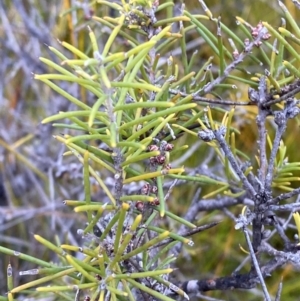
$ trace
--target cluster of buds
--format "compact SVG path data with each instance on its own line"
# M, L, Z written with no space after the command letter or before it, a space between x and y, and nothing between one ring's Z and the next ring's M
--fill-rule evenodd
M253 38L256 38L257 37L259 33L263 28L262 22L260 21L256 27L251 27L251 34ZM267 32L262 36L262 40L268 40L271 36L272 35L268 32ZM262 43L263 42L259 41L255 43L255 44L258 48Z
M166 157L165 152L167 152L171 151L174 147L174 145L169 143L162 143L159 148L157 145L153 144L148 147L148 150L151 151L156 151L160 150L161 153L159 155L150 158L150 163L153 165L157 164L160 165L164 165L166 161ZM167 164L166 168L170 168L169 164Z
M156 206L158 206L160 203L159 199L156 197L155 198L150 204Z
M174 147L174 145L166 142L164 141L163 140L160 146L160 150L164 152L167 151L171 151Z
M125 21L130 28L137 28L141 29L148 34L149 39L154 35L158 34L161 30L161 27L153 26L157 21L155 13L159 5L159 0L155 0L153 1L132 1L132 5L129 11L126 15Z
M137 201L135 205L136 209L141 212L143 211L145 206L145 202L139 201ZM152 202L150 202L150 205L154 206L158 206L160 203L157 197L156 196Z
M155 151L159 150L163 152L167 151L171 151L174 147L174 145L166 142L165 143L161 143L160 147L156 146L158 145L153 144L148 146L148 150L151 151Z
M157 155L159 156L152 157L150 158L150 162L153 166L155 164L162 165L164 164L166 159L165 155Z
M156 186L152 186L148 183L146 183L141 189L141 194L144 195L149 195L151 193L156 194L158 189L157 188Z
M158 190L157 186L153 185L151 185L148 183L146 183L141 189L141 194L143 195L147 195L154 194L156 195ZM145 204L145 202L139 201L137 201L135 205L136 209L142 212L144 208ZM150 204L156 206L160 204L158 199L156 196L154 199Z
M145 203L141 201L137 201L135 205L136 209L141 212L143 211L145 204Z

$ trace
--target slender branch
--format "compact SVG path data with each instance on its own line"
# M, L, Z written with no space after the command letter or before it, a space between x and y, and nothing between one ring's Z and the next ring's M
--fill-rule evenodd
M300 193L300 187L295 189L290 192L281 194L278 196L270 200L269 200L267 204L276 204L283 200L289 199L290 198L296 195L299 195ZM277 206L276 208L278 208Z
M290 239L287 236L284 231L284 229L278 221L277 217L274 216L273 218L274 222L275 223L273 223L275 227L277 232L283 241L285 246L289 246L291 243Z
M213 222L202 226L200 226L190 231L189 231L182 233L179 232L179 236L180 235L183 237L188 237L193 235L211 228L219 224L221 222ZM150 250L168 244L175 240L172 238L168 238L170 239L165 240L158 244L148 249ZM176 251L176 248L175 250L176 254L180 253ZM170 252L173 253L175 253L174 252Z
M219 199L215 199L201 200L197 205L197 212L205 211L209 211L214 210L221 209L232 206L243 202L240 200L236 198L227 197L223 197Z
M234 274L230 276L213 279L193 280L187 281L182 284L182 289L188 294L197 294L198 292L202 292L216 290L248 289L254 288L259 282L264 283L264 278L269 276L273 271L277 269L281 266L289 262L291 262L295 264L299 264L300 260L300 255L297 253L278 251L270 246L265 242L263 242L259 249L260 252L265 252L271 256L276 258L269 261L264 265L260 267L257 264L257 271L253 270L245 274ZM245 234L246 236L247 242L251 251L252 260L258 264L247 230ZM271 300L265 286L265 294L266 300ZM243 231L245 227L246 218L243 223Z
M298 80L296 83L296 87L287 93L276 99L271 100L266 102L264 105L265 107L269 107L274 104L279 103L284 100L286 100L290 98L293 98L296 94L300 92L300 84Z
M214 133L216 139L219 143L220 146L224 152L230 163L242 182L244 189L250 194L252 198L255 198L256 192L252 185L250 183L247 178L244 174L240 166L237 162L233 154L219 130L215 130Z
M246 102L237 102L229 100L224 100L212 99L196 95L200 93L203 95L205 95L212 91L215 86L223 82L229 75L231 71L235 70L238 65L243 62L243 61L251 52L254 47L260 42L262 38L266 33L267 29L263 27L259 32L256 38L250 43L245 47L244 51L240 53L238 57L231 63L226 67L222 75L219 76L213 81L207 85L202 89L193 93L192 96L192 100L210 104L228 105L232 105L236 106L241 105L241 106L256 105L252 101ZM169 92L176 95L178 94L183 97L191 95L174 89L170 89Z
M262 236L261 229L262 229L264 216L263 213L267 208L265 204L268 199L270 198L271 192L265 188L267 168L266 139L267 141L266 118L270 110L262 106L266 102L267 96L267 85L265 76L261 76L260 79L257 94L257 100L259 111L256 120L258 131L259 162L258 179L257 179L259 186L258 192L255 199L253 213L254 211L253 228L253 247L255 252L256 252L261 243ZM253 263L252 269L258 270L253 261Z
M196 216L199 212L197 206L200 202L199 197L200 199L201 188L198 188L188 209L184 217L184 219L190 222L193 222ZM170 253L172 253L176 256L181 252L183 245L183 243L177 243L170 251ZM178 231L178 233L182 233L188 228L184 225L181 225Z
M198 96L193 94L192 93L192 100L200 102L205 104L209 104L216 105L216 104L221 105L243 106L251 106L256 105L256 104L250 101L246 102L240 101L236 101L220 99L213 99L200 96ZM174 95L179 95L182 97L187 97L187 96L191 95L191 94L187 93L174 89L169 89L169 92Z
M228 65L225 69L223 74L218 77L213 81L206 86L201 90L198 92L200 92L204 95L210 92L217 85L224 81L229 75L231 71L236 69L239 64L243 62L246 57L247 56L251 53L252 49L260 42L263 37L267 32L267 29L263 26L258 33L257 37L250 43L245 47L244 51L239 54L233 62Z
M278 126L276 132L275 138L274 139L270 157L269 159L267 172L265 182L265 188L266 192L270 194L271 192L271 186L273 178L275 160L276 158L276 154L277 154L282 136L286 129L287 125L287 120L285 114L282 112L276 112L275 117L275 122Z
M268 210L269 209L273 211L277 211L294 212L300 210L300 203L291 203L293 204L277 205L272 205L268 206Z
M253 248L252 245L247 228L245 225L243 228L243 231L245 235L249 250L251 255L252 261L254 265L256 272L261 284L265 297L267 301L271 301L271 299L266 286L263 276L261 272L260 267L258 262Z
M278 289L275 297L275 301L280 301L282 289L283 284L282 286L282 280L281 280L278 286Z
M243 204L249 206L253 206L253 201L248 198L246 198L243 196L236 198L231 197L227 196L223 196L215 199L208 199L202 200L197 203L196 212L207 211L218 210L223 209L239 204Z
M267 110L263 108L262 109L262 105L266 100L266 80L265 76L261 76L259 84L258 93L259 91L259 112L256 121L257 124L259 137L258 140L260 162L259 173L259 179L261 187L261 189L263 189L265 185L265 176L267 165L266 144L266 130L265 125L267 114Z
M239 274L231 276L214 279L194 280L187 281L183 283L182 288L187 294L191 294L196 293L200 291L201 292L216 290L229 290L234 288L237 289L251 289L257 286L258 280L256 274L252 272L252 273L243 274Z
M251 271L244 274L234 274L230 276L212 279L194 280L187 281L182 284L182 289L188 294L195 294L201 292L216 290L221 290L244 289L251 289L256 287L259 281L256 271ZM274 270L288 262L287 258L281 257L277 257L273 260L271 260L261 267L261 273L264 278L270 275ZM264 246L263 250L268 250L268 248Z
M261 245L260 250L260 252L264 252L273 257L275 257L274 260L275 260L282 265L287 263L289 262L294 265L299 266L300 264L300 254L296 245L291 245L290 248L291 251L279 251L274 248L265 242Z

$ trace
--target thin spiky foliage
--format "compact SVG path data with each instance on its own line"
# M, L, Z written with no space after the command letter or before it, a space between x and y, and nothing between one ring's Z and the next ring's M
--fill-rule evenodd
M67 119L68 123L53 123L56 127L67 129L66 134L54 136L69 150L64 154L75 157L83 166L85 200L66 200L64 204L75 207L75 212L86 212L87 226L77 232L84 238L80 245L64 244L57 246L37 235L36 239L57 254L61 260L61 266L21 255L45 268L50 275L16 288L9 282L9 300L16 294L35 285L40 293L52 292L67 300L72 294L69 290L76 288L76 299L80 301L82 290L92 300L138 298L170 300L176 293L185 297L189 294L212 290L239 288L249 289L261 283L266 300L271 300L264 278L288 261L298 265L297 245L288 239L284 228L278 220L277 212L283 211L292 212L300 206L296 203L282 205L278 203L300 193L298 189L290 188L291 182L300 180L292 174L299 169L299 162L289 163L282 138L289 120L294 118L299 114L298 102L295 96L299 90L296 70L290 62L299 61L297 53L285 39L298 43L296 37L282 27L277 30L265 22L252 26L238 17L239 25L247 36L243 41L222 23L219 17L215 19L204 3L200 1L206 15L193 15L182 8L179 15L169 19L157 20L157 13L172 6L172 2L144 1L119 4L99 1L120 13L116 18L92 17L96 21L111 30L106 43L100 48L93 29L89 28L91 51L87 55L66 42L60 43L75 56L70 59L54 47L48 47L61 61L60 65L44 58L42 62L59 73L34 75L39 79L74 104L77 110L63 112L44 119L44 123ZM236 230L242 228L252 262L249 272L215 279L187 281L180 287L168 279L175 257L170 253L180 253L182 243L192 246L192 241L186 237L204 229L193 224L197 212L229 207L235 204L247 205L236 220ZM210 171L201 163L197 171L185 169L182 165L172 167L172 157L177 152L185 153L187 146L178 144L177 140L184 132L211 146L218 161L216 172ZM237 110L228 106L257 106L258 154L255 161L235 147L237 131L233 122ZM173 189L190 181L214 188L202 197L211 201L207 203L197 200L189 210L186 220L168 211L168 200ZM197 72L192 70L196 55L186 56L186 40L194 29L198 32L220 60L216 71L211 58ZM63 90L55 81L64 81L78 84L88 94L88 101L84 102ZM249 99L233 100L223 98L226 90L235 89L240 84L250 84ZM272 237L263 229L269 225L280 235L286 251L277 250L267 241ZM175 42L181 46L181 64L175 62L174 58L160 55L169 51ZM249 78L247 71L242 69L245 59L257 64L256 78ZM179 233L165 230L165 222L171 220L182 226ZM300 31L287 10L280 1L289 24L298 36ZM97 201L91 199L91 181L101 188ZM269 119L276 130L273 140L267 133ZM205 27L205 22L214 24L216 35ZM44 288L43 283L50 281L56 284L57 278L61 284ZM40 273L40 270L21 271L22 275ZM261 260L259 251L268 254L269 260ZM230 49L223 40L224 35L229 37ZM262 62L266 69L263 74L258 74ZM83 258L79 259L72 252L82 253ZM236 77L236 71L242 72L245 77ZM272 36L276 38L271 46L268 42ZM284 62L284 50L290 53ZM117 47L127 39L121 50ZM252 228L252 243L248 227ZM2 248L2 252L14 253ZM174 22L180 26L170 26Z

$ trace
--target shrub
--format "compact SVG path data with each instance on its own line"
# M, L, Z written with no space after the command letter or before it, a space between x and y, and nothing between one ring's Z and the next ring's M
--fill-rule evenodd
M299 264L298 242L288 238L287 230L292 227L292 214L296 224L292 232L300 231L300 217L295 211L300 207L297 201L286 201L299 194L300 188L294 188L300 163L289 161L287 148L283 140L288 124L300 114L296 96L299 91L299 56L293 45L299 45L300 29L283 3L279 2L286 19L277 30L266 22L258 22L254 27L239 17L237 21L243 33L241 37L223 24L220 18L215 18L203 1L199 1L206 15L193 14L182 6L179 13L173 14L173 2L146 1L116 2L98 1L101 5L109 9L111 16L89 15L91 22L88 28L89 46L86 52L65 41L59 43L70 52L69 57L57 47L49 46L50 52L60 60L60 64L46 58L40 59L52 73L34 75L35 79L40 80L72 103L74 109L60 112L44 119L43 123L51 122L61 133L53 137L67 148L64 156L71 156L82 164L84 199L64 201L78 214L86 213L86 224L76 231L83 239L77 244L50 241L38 235L34 235L35 239L57 255L55 262L49 262L2 247L0 251L36 263L36 269L21 271L20 275L39 275L38 279L13 288L11 264L7 269L9 301L19 294L28 293L36 298L50 296L58 300L85 300L150 299L172 300L179 295L187 299L192 295L212 290L251 289L259 284L266 301L272 298L264 279L286 263ZM213 227L223 233L221 219L216 215L212 222L205 224L205 216L198 213L222 210L231 220L230 227L244 233L245 245L239 254L245 261L238 266L233 274L183 282L171 277L177 257L184 252L183 245L192 253L194 243L190 236ZM194 39L196 32L215 55L204 61L195 50L191 55L187 50L187 44ZM257 151L247 151L243 145L247 139L242 128L256 119ZM62 88L61 81L77 85L80 92L72 94ZM185 214L171 199L185 197ZM178 56L171 54L176 47L180 50ZM188 188L195 194L193 200ZM280 299L280 286L276 301ZM38 293L30 291L35 286ZM245 98L245 86L249 94Z

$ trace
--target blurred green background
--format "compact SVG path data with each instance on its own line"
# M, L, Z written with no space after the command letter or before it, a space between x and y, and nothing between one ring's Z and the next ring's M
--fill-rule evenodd
M40 55L55 60L47 45L56 47L64 51L57 40L67 41L85 52L88 48L87 24L91 26L99 35L106 34L104 30L90 18L93 14L97 15L114 14L108 8L95 3L88 6L89 1L1 0L0 5L0 201L0 245L44 259L54 260L52 253L47 251L35 241L32 234L36 233L52 241L69 241L76 244L76 226L85 223L84 216L74 215L70 209L63 206L63 199L83 199L81 168L77 162L62 158L63 148L51 137L56 132L48 125L41 125L40 121L45 117L62 110L71 110L72 106L67 101L44 85L34 80L32 73L47 73L47 69L39 60ZM214 220L224 220L219 226L197 235L195 247L184 252L177 262L180 267L177 278L181 281L209 277L219 277L231 274L246 256L240 249L239 244L245 245L243 235L235 230L233 221L223 212L216 211L208 213L202 213L198 215L199 225ZM275 27L281 24L282 11L275 0L211 0L206 3L215 16L221 16L224 23L243 38L242 34L236 23L235 16L239 16L254 26L261 20L269 22ZM283 295L281 300L299 300L298 272L288 265L266 280L271 294L275 295L279 282L283 279ZM242 134L237 139L237 145L241 150L250 155L256 151L255 113L250 110L246 113L247 119L236 122ZM187 209L197 190L197 185L187 185L186 190L175 191L175 196L170 207L174 212L182 215ZM209 292L205 295L224 300L263 300L262 292L259 288L248 291ZM5 279L5 272L8 262L13 265L16 286L30 278L18 277L18 271L36 267L23 261L0 254L0 279ZM285 138L290 160L298 160L298 146L295 142L295 137L300 134L297 122L290 122ZM197 48L199 59L196 69L212 55L211 49L200 41L197 33L189 39L189 55ZM62 88L83 100L88 102L87 95L74 84L62 83ZM200 153L206 156L210 153L206 146L201 145L196 155L190 157L187 163L189 167L197 166L201 161ZM186 7L191 13L204 14L198 1L186 1ZM247 85L239 87L238 92L228 94L233 99L247 99ZM283 1L295 19L299 21L299 12L290 0ZM0 281L0 295L6 295L6 281ZM180 52L175 56L176 48L166 54L166 58L171 53L180 61ZM237 207L229 210L236 215L240 213L241 208ZM181 2L177 2L174 9L180 9ZM188 138L184 137L181 142L185 143ZM246 273L249 264L243 268ZM162 13L158 19L164 18Z

